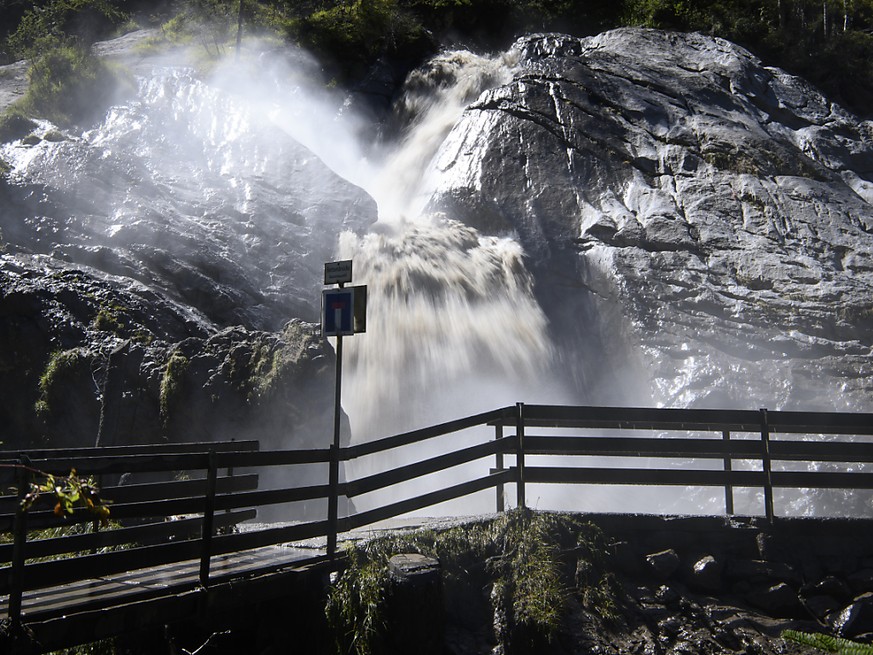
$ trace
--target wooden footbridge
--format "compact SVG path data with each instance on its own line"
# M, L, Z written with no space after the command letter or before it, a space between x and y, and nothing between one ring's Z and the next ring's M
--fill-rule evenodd
M495 493L495 509L527 505L526 494L536 485L634 485L724 489L724 505L712 513L734 514L736 490L747 490L741 513L754 513L774 523L791 510L780 504L787 490L834 489L848 504L873 488L873 474L866 465L873 463L873 414L539 406L518 404L435 426L341 448L265 451L255 442L219 442L0 453L0 470L5 494L0 501L0 585L0 619L7 644L21 644L25 634L30 652L48 651L130 632L184 621L217 609L242 612L253 602L288 594L290 580L313 571L339 568L343 557L334 550L344 534L464 497ZM101 483L101 498L109 504L111 524L104 528L84 509L64 519L55 515L52 506L23 509L21 500L33 481L45 481L45 474L68 476L73 468L79 478L92 476ZM346 498L364 510L342 512Z

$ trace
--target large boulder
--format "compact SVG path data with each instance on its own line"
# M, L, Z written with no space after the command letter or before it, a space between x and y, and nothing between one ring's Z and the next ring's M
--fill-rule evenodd
M583 39L551 34L526 36L515 43L512 80L482 95L464 112L432 165L440 180L428 205L489 234L517 234L536 281L536 294L551 323L551 333L566 362L563 376L587 401L647 404L870 410L873 386L873 308L870 291L873 278L873 126L840 109L803 81L766 66L742 48L714 37L637 29L622 29Z

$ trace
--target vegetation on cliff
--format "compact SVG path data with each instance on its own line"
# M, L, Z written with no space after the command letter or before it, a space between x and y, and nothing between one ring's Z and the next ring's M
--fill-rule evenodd
M217 0L180 0L157 5L141 0L0 0L0 60L43 57L57 46L83 53L94 40L107 37L135 25L161 25L163 38L199 42L211 56L227 52L241 33L265 32L294 41L314 52L339 83L359 83L377 61L390 61L404 68L412 68L441 46L455 42L479 48L501 48L518 35L533 31L564 31L582 36L621 26L640 26L683 31L697 31L725 38L748 48L766 62L807 78L831 97L865 117L873 112L873 0L630 0L577 3L566 0ZM90 79L95 75L91 64L66 49L66 55L44 61ZM53 82L59 86L61 75L53 75ZM47 50L45 38L56 44Z

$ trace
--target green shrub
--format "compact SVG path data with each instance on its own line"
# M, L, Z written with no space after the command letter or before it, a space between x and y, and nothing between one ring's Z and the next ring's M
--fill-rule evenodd
M102 331L112 332L119 335L123 334L125 326L120 319L120 312L114 309L104 307L99 310L95 316L93 323L93 327L97 330Z
M21 102L21 110L45 118L62 125L69 125L91 118L105 108L114 96L119 85L120 75L106 63L90 54L87 49L68 42L58 42L50 38L44 41L46 49L33 60L28 74L29 84L27 94Z
M421 530L404 534L395 533L357 546L349 551L349 564L330 591L326 608L328 621L335 634L338 652L365 655L376 651L384 632L384 607L389 580L387 564L391 556L402 553L417 553L437 558L440 562L444 588L456 585L493 586L507 603L510 624L531 639L549 641L561 625L569 597L575 593L584 607L608 621L617 616L617 587L603 565L607 546L601 532L594 526L569 515L513 510L493 520L459 526L443 531ZM579 567L586 572L574 582L569 579L561 559L568 550L579 554ZM486 579L471 581L472 571L479 571Z
M16 29L6 40L6 46L13 55L20 59L31 59L40 53L40 48L47 37L58 41L72 40L87 49L95 40L110 35L115 27L127 20L127 15L107 0L51 0L50 2L33 7L25 11Z
M166 427L169 423L171 413L179 394L183 388L185 374L189 366L189 359L175 351L168 360L160 386L159 411L162 423Z
M818 633L809 633L792 630L784 630L781 636L786 640L816 648L827 653L834 653L840 655L873 655L873 644L864 644L841 638Z
M332 63L340 77L349 78L362 74L367 66L383 54L402 55L421 55L431 50L432 44L423 25L414 14L399 7L397 0L356 0L348 4L342 3L327 9L322 9L289 23L287 27L291 37L316 54Z
M35 410L38 416L44 417L51 413L52 409L59 395L63 393L62 385L72 379L76 371L85 359L84 354L79 348L69 350L57 351L52 354L38 382L39 396L35 406Z
M326 609L329 622L336 632L337 646L338 652L351 653L358 655L369 655L375 650L374 646L384 628L383 617L385 594L389 581L388 567L378 558L370 559L355 550L350 550L348 554L348 567L331 590Z
M15 104L7 108L0 116L0 142L7 142L24 137L31 131L37 127L36 123L27 116L20 104Z
M198 42L204 49L207 56L212 58L223 55L235 47L237 37L240 33L240 4L238 0L188 0L177 14L162 24L160 36L152 39L143 46L147 49L157 49L163 44L183 45ZM244 0L242 6L242 33L263 36L277 36L283 33L288 20L284 10L284 3L265 3L252 0Z

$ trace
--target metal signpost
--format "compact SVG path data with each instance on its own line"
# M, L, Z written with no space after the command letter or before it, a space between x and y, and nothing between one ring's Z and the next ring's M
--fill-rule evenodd
M329 480L330 490L328 517L327 553L331 558L335 554L337 542L340 431L341 417L342 344L344 336L349 336L366 330L366 286L343 287L352 281L352 260L325 263L324 274L324 285L337 284L338 288L322 290L322 332L324 337L336 336L336 365L334 431L330 462Z

